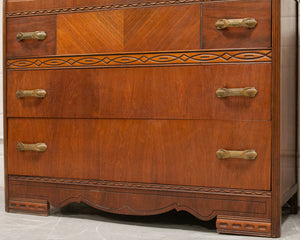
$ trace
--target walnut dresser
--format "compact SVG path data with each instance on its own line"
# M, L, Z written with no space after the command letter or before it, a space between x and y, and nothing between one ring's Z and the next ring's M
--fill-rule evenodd
M224 233L276 237L280 236L281 208L288 201L292 214L297 211L296 137L297 93L297 0L59 0L5 0L4 5L4 49L5 69L4 82L6 211L47 215L50 206L61 207L72 202L83 202L101 210L117 214L140 215L153 215L173 210L186 211L202 220L216 219L217 232Z

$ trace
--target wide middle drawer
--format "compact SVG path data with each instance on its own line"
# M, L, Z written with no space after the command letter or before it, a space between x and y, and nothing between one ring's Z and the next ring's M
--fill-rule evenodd
M16 175L107 180L114 181L152 183L250 189L265 190L270 190L271 136L271 121L222 121L200 120L142 120L120 119L8 119L8 175ZM231 154L226 157L226 151Z
M247 119L270 120L271 116L271 64L246 64L242 65L221 65L174 67L85 69L69 70L15 71L8 71L7 92L7 117L50 117L73 118L142 118L165 119ZM255 96L236 96L218 97L216 92L222 88L229 92L233 89L243 95L249 87L258 92ZM39 89L45 92L43 98L37 96L35 91Z

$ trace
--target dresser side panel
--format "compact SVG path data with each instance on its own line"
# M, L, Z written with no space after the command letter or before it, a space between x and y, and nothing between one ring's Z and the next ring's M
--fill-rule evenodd
M294 0L283 0L281 6L281 40L280 49L281 53L280 76L280 145L281 183L281 201L282 205L295 193L289 193L289 192L297 182L297 169L296 165L297 159L297 26L297 2Z

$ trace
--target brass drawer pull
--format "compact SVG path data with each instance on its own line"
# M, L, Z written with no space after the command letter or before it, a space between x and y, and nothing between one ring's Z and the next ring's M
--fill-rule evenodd
M47 35L46 32L42 31L36 31L34 32L21 32L17 34L16 38L18 41L22 41L26 39L31 39L42 40L46 39Z
M26 97L27 97L44 98L46 96L47 92L43 89L37 89L33 90L18 90L16 94L16 96L20 99Z
M215 25L218 30L227 29L225 28L234 27L243 27L251 29L256 27L257 26L257 22L256 19L252 18L245 18L243 19L221 19L217 21Z
M222 98L232 96L241 96L250 97L254 97L256 96L258 92L256 88L254 87L247 87L245 88L219 88L216 92L217 97Z
M47 149L47 145L44 143L29 144L25 144L20 142L17 145L18 152L19 151L30 151L45 152Z
M243 159L252 160L256 159L257 155L257 152L254 150L236 151L231 151L223 149L219 149L216 153L217 157L220 159L236 158Z

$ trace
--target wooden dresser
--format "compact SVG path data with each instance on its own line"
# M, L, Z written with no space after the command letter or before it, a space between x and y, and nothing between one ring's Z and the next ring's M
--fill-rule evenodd
M5 68L4 83L6 211L47 215L50 206L61 207L72 202L83 202L107 212L132 215L150 215L163 213L173 209L186 211L202 220L216 219L217 232L225 233L275 237L280 236L281 206L289 202L292 214L297 211L296 137L297 81L297 0L291 0L46 0L5 0L4 4Z

